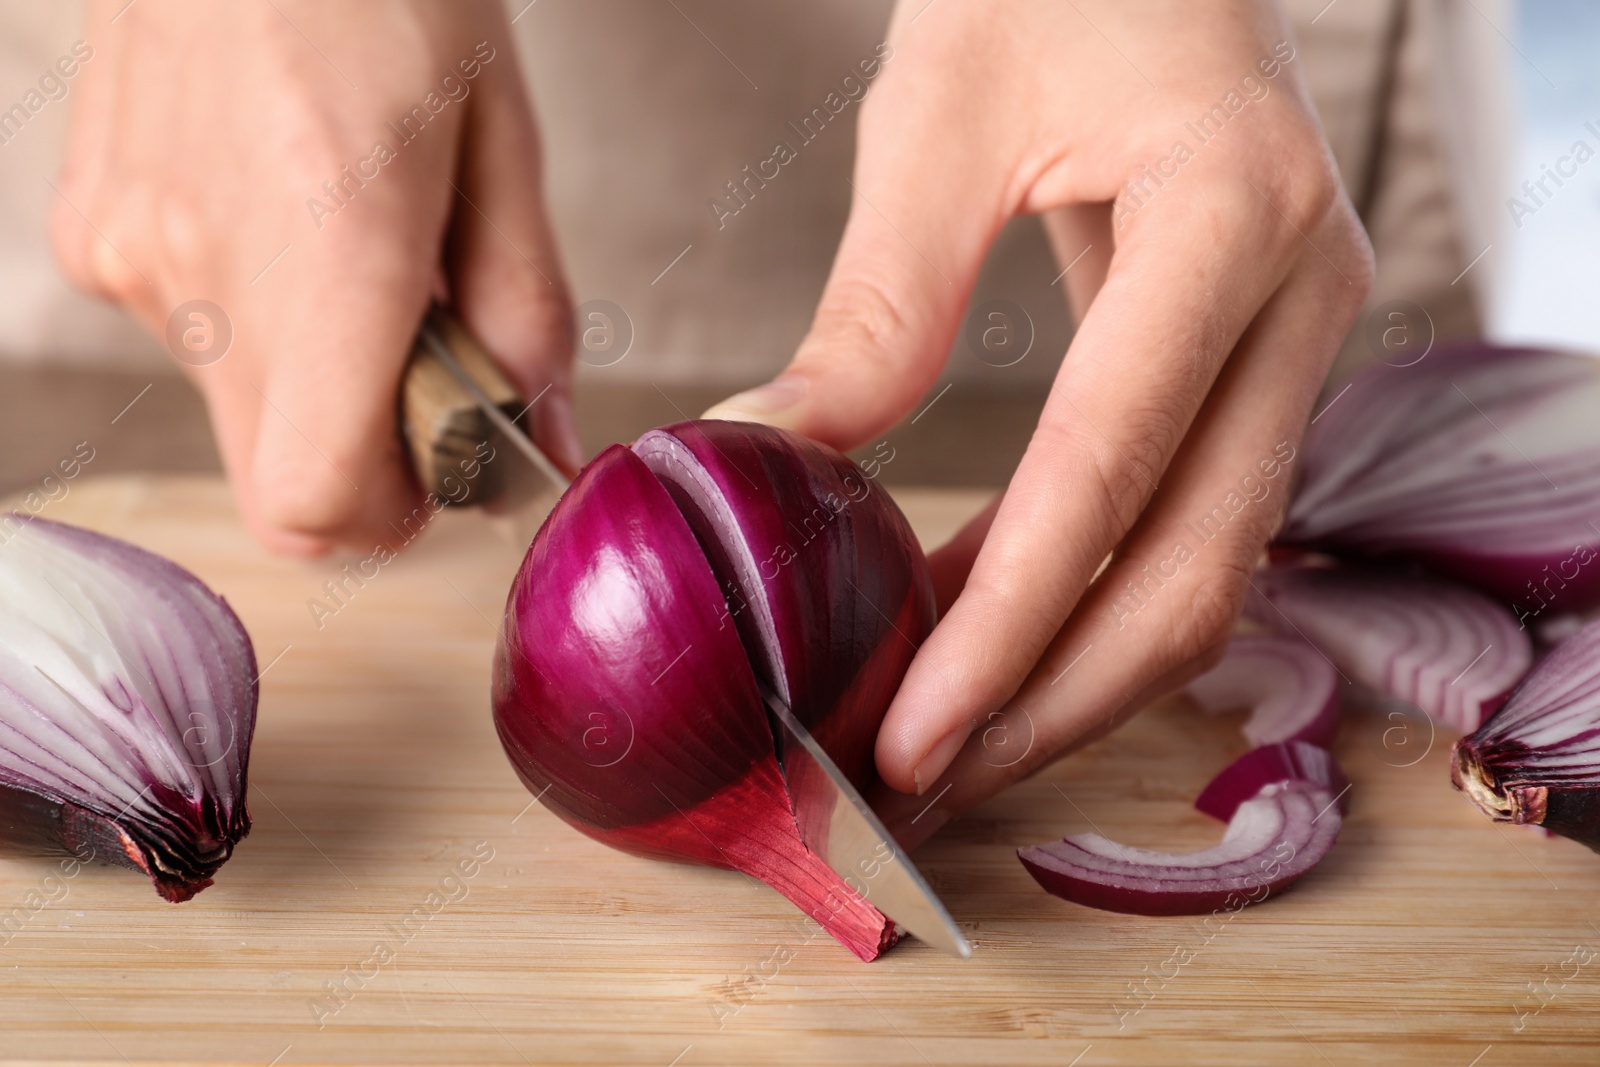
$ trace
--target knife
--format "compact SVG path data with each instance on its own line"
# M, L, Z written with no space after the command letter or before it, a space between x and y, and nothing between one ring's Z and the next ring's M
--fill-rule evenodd
M936 894L860 794L805 727L778 697L763 685L763 697L781 730L781 762L803 841L868 902L920 940L946 953L969 959L972 950Z
M558 496L568 488L571 482L532 441L524 428L529 413L543 397L544 391L526 404L486 351L452 312L435 303L418 330L402 383L399 421L422 489L455 506L482 505L517 547L525 549Z
M401 399L401 422L422 487L455 504L480 504L509 521L509 533L525 548L552 502L552 490L563 493L571 483L529 438L522 422L540 397L526 405L483 348L448 309L435 304L421 326L406 370ZM782 766L803 841L856 892L901 927L934 948L968 959L972 950L942 903L857 790L778 695L763 685L762 694L777 726Z

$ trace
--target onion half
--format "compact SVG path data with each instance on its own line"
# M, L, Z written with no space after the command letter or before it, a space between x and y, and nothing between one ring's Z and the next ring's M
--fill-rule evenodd
M1275 631L1307 638L1351 678L1396 699L1412 703L1432 717L1466 733L1476 729L1504 700L1532 663L1531 643L1508 612L1481 594L1448 581L1357 566L1276 566L1257 571L1245 612L1253 620Z
M256 663L248 635L229 606L188 571L126 542L58 523L13 514L5 520L9 535L0 548L0 840L28 850L63 850L145 872L167 901L185 901L205 887L251 825L245 802L246 773L257 699Z
M934 620L925 561L902 515L849 461L788 433L752 424L686 423L648 434L632 449L613 445L583 470L534 539L513 584L495 662L493 705L501 741L521 778L560 817L597 840L635 854L741 870L771 884L864 960L874 958L897 940L897 929L802 842L757 678L779 691L859 788L871 783L873 737L906 666Z
M1456 742L1452 751L1452 782L1494 821L1540 826L1600 851L1600 623L1592 623L1559 645L1527 677L1501 709L1475 733Z
M1594 525L1600 480L1600 361L1575 354L1468 344L1438 349L1424 362L1403 368L1377 364L1362 372L1312 427L1305 441L1302 479L1279 541L1342 555L1400 556L1510 600L1535 614L1551 602L1564 612L1600 605L1600 532Z

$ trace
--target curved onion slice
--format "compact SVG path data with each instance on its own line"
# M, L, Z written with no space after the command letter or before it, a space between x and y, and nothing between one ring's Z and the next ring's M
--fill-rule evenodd
M896 940L896 928L802 843L757 682L758 674L796 701L841 766L854 765L863 785L871 768L871 741L911 653L933 624L926 564L903 519L882 491L859 492L836 505L826 497L855 468L790 434L753 426L693 423L646 436L635 451L614 445L584 469L537 534L513 584L495 665L494 716L505 749L525 783L567 822L600 841L637 854L738 869L770 883L863 959L872 959ZM783 554L771 540L773 510L795 525ZM857 603L865 592L878 593L871 622ZM831 516L808 529L802 519L820 504ZM746 496L728 487L743 478L754 486Z
M1196 809L1222 821L1230 820L1239 806L1257 795L1266 787L1278 782L1299 781L1309 783L1335 798L1341 815L1348 812L1349 781L1326 748L1300 741L1265 745L1248 751L1216 776L1205 788L1194 804Z
M1110 911L1148 915L1178 915L1237 909L1281 891L1315 865L1332 847L1342 821L1332 795L1315 783L1298 780L1268 784L1250 799L1237 804L1221 842L1213 848L1181 855L1124 846L1095 833L1085 833L1056 843L1018 850L1019 859L1044 889L1069 901Z
M230 608L187 570L128 543L70 526L14 514L0 519L6 537L0 547L0 840L29 849L58 849L143 871L168 901L185 901L205 887L251 825L245 803L246 771L257 697L255 657L248 636Z
M1274 635L1239 634L1232 637L1223 658L1218 665L1189 684L1186 691L1207 713L1216 714L1248 707L1252 713L1241 729L1244 736L1256 747L1297 740L1324 747L1330 746L1339 726L1338 674L1326 657L1301 639Z
M1539 613L1548 603L1565 612L1600 604L1600 532L1592 525L1600 478L1600 360L1572 354L1472 344L1439 349L1414 367L1373 366L1362 373L1307 433L1302 477L1279 541L1340 554L1399 555L1514 601L1520 612Z
M1476 728L1504 699L1532 662L1530 641L1508 612L1476 592L1446 581L1355 566L1273 566L1257 572L1246 610L1250 618L1274 630L1305 637L1351 678L1397 699L1412 703L1434 718L1467 733Z
M1558 646L1528 676L1492 718L1469 737L1457 741L1452 751L1452 781L1488 816L1497 821L1541 826L1600 851L1600 623L1592 623Z

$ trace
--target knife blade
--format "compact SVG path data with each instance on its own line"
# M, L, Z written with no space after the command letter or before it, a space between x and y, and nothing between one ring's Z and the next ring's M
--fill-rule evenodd
M435 306L420 328L402 392L403 421L419 477L426 487L457 503L476 503L509 522L508 534L521 546L528 545L556 495L571 484L523 430L520 421L540 397L525 405L465 327L446 308ZM937 895L848 779L778 695L762 685L762 695L782 733L781 761L803 842L869 903L926 944L964 959L972 950ZM474 458L480 458L478 475L463 482L459 479ZM465 494L449 493L449 477L471 485ZM494 450L491 459L480 459L485 443ZM500 447L513 454L502 463Z
M777 695L763 685L761 693L782 731L781 763L793 802L803 842L868 902L924 943L960 958L969 958L972 950L940 899L858 792L807 729Z

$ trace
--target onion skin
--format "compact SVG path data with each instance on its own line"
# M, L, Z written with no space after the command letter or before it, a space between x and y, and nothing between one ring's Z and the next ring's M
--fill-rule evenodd
M494 666L493 702L496 727L512 764L529 789L563 820L601 842L637 855L742 870L775 887L865 961L874 958L897 940L896 927L802 844L756 679L707 557L667 488L635 453L614 445L585 467L536 536L512 586Z
M144 872L165 900L183 902L205 888L251 827L246 801L248 756L258 695L256 661L248 635L226 602L178 565L118 539L47 520L12 516L25 522L7 541L0 554L0 658L9 672L26 662L50 687L40 690L37 678L12 676L0 681L0 840L24 852L64 852Z
M1496 715L1470 736L1457 741L1452 749L1451 782L1493 821L1540 827L1582 843L1600 853L1600 758L1593 749L1600 732L1600 623L1592 623L1562 643L1527 676Z
M182 903L212 884L212 875L228 857L228 850L218 850L183 869L170 869L177 866L170 856L161 856L161 845L141 843L120 823L85 807L15 787L0 785L0 841L13 853L48 856L67 852L87 862L94 860L139 871L147 875L162 898L173 903Z
M1440 347L1415 367L1372 366L1362 372L1306 435L1301 480L1278 542L1340 556L1410 561L1506 600L1520 616L1538 616L1549 606L1566 613L1600 606L1600 536L1590 524L1593 500L1600 494L1600 424L1591 416L1600 400L1600 361L1576 354L1469 343Z

